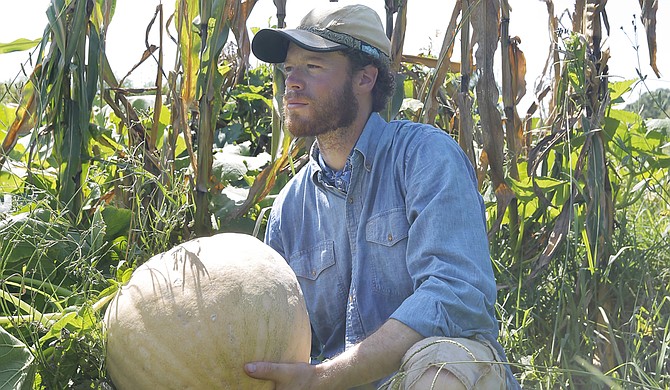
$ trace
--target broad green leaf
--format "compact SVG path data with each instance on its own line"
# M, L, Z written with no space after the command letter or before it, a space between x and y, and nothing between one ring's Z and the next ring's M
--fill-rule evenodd
M231 99L223 105L221 112L219 114L220 119L224 121L231 121L236 113L237 111L237 103L236 101Z
M47 166L45 169L33 169L31 172L30 182L37 188L48 191L50 193L54 193L57 185L58 177L57 172L55 168L51 168Z
M405 79L403 83L403 88L404 96L408 98L414 98L414 83L412 79Z
M76 334L82 331L91 329L97 326L96 317L89 305L85 305L79 308L72 306L65 309L65 314L49 328L49 330L45 335L40 338L40 343L43 343L60 336L62 330L65 329L72 333Z
M622 95L630 90L632 84L637 80L625 80L619 82L609 83L608 88L609 88L611 100L612 104L621 103L624 101L621 98Z
M181 156L187 149L186 142L183 133L180 133L177 138L177 140L174 152L175 156Z
M520 160L517 164L517 170L519 173L519 180L523 181L527 179L528 178L528 174L527 170L528 168L528 164L526 160Z
M521 181L514 180L513 178L509 178L512 190L513 190L517 198L522 201L527 202L536 197L533 191L532 184L529 178L525 180Z
M13 193L20 189L22 187L23 179L12 172L8 172L3 170L4 171L0 171L0 194L4 194Z
M129 232L132 213L130 209L122 209L111 206L106 206L102 211L102 217L106 225L105 240L107 241L111 241L120 236L127 235Z
M120 268L118 272L117 273L117 277L120 283L125 284L129 281L133 273L133 269L131 268Z
M395 87L394 92L388 102L384 110L380 114L385 120L389 121L396 117L396 116L400 110L406 95L405 94L404 82L406 77L404 74L398 73L395 77Z
M260 100L264 102L268 107L270 109L272 109L272 101L269 99L257 93L242 93L235 96L238 98L250 102L256 100Z
M33 364L34 358L27 346L0 326L0 389L10 389L27 390L32 388L33 381L35 374L36 366Z
M12 264L19 264L30 258L36 249L34 241L39 237L45 237L49 229L49 225L46 221L36 218L29 213L20 213L4 219L0 220L0 240L2 240L3 254L3 266L6 267Z
M641 122L641 117L637 114L629 111L621 110L610 110L608 113L608 117L614 119L618 120L626 124L633 124Z
M163 148L166 134L165 129L170 124L171 118L171 112L169 108L164 105L160 105L160 112L157 118L157 122L155 123L156 129L155 139L154 143L155 143L157 149ZM145 127L150 128L153 126L152 121L147 121ZM153 119L156 119L155 115ZM153 110L153 107L150 108Z
M237 141L242 134L244 134L244 129L242 125L238 123L233 123L222 128L217 129L215 135L215 142L219 147L223 147L227 144L232 144Z
M91 16L91 20L95 27L100 31L102 30L102 26L108 26L114 14L116 6L116 0L96 0L94 9Z
M227 186L220 194L211 195L210 207L213 213L217 218L224 219L228 219L229 216L235 212L240 205L244 203L245 200L248 196L249 190L231 186Z
M670 155L664 155L657 154L652 157L654 158L650 160L650 166L657 169L665 169L670 168ZM660 174L663 175L663 173L661 170Z
M660 139L658 138L658 134L650 133L646 135L644 134L634 133L631 134L630 143L631 147L639 153L647 153L652 152L656 150L660 147L661 143Z
M11 124L15 120L16 114L16 105L0 104L0 139L4 138L7 133L7 130Z
M23 38L19 38L9 43L0 43L0 54L28 50L36 46L41 42L41 38L39 39L31 40Z
M226 62L225 62L221 64L218 64L217 69L219 73L223 76L227 75L231 70L232 72L232 67Z
M161 105L161 110L159 118L160 127L159 128L160 132L162 133L165 128L170 124L171 118L171 113L170 108L164 105Z
M522 181L518 181L511 178L510 179L511 186L515 193L518 199L527 202L537 197L534 192L533 187L533 183L530 178L528 178ZM545 192L558 189L568 184L569 182L549 177L536 177L534 181L536 186Z
M95 156L104 160L108 160L114 156L120 151L124 151L124 147L119 144L108 135L103 133L97 132L91 132L92 141L89 145L89 153L93 156ZM90 126L89 129L90 131L93 126Z
M107 242L106 229L106 225L101 212L100 208L96 208L93 218L93 222L90 229L90 244L92 251L96 251L103 247L103 245Z
M247 157L240 155L239 152L235 151L235 146L231 145L224 149L224 153L215 153L212 166L212 175L216 181L225 185L240 179L247 173L247 167L245 164L245 160Z
M603 129L605 133L610 140L613 139L618 130L621 128L623 123L619 120L614 118L608 117L604 117L604 124ZM622 129L625 129L625 123Z

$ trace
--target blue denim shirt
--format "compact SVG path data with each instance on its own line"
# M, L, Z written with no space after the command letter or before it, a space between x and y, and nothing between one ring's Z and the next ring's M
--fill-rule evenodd
M424 336L479 337L486 339L505 357L497 340L498 328L495 313L496 288L488 248L483 201L479 193L473 168L457 143L446 133L431 126L405 121L386 122L374 112L369 119L351 155L351 181L347 193L323 183L317 144L311 149L309 162L282 190L275 201L266 232L266 242L287 260L297 276L306 300L313 333L313 357L330 358L369 336L391 317L398 320Z

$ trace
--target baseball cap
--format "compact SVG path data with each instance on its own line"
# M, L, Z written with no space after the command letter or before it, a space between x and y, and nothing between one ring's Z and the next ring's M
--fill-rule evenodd
M364 5L356 4L314 9L307 14L301 21L299 26L294 29L263 29L257 32L252 41L252 51L257 58L268 63L280 63L285 61L289 43L292 42L302 48L311 51L323 52L334 51L350 48L359 50L383 61L389 61L391 45L390 41L386 35L380 18L374 10Z

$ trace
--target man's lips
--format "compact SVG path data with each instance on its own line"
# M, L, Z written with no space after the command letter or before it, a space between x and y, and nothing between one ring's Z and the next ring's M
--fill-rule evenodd
M292 109L304 107L308 105L308 102L304 100L290 98L285 101L287 109Z

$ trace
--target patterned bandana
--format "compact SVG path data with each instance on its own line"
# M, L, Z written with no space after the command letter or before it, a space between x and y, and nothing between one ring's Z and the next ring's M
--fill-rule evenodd
M321 177L324 182L325 183L336 188L345 193L347 193L348 189L351 179L351 173L352 169L351 158L347 158L344 168L342 170L336 171L331 168L324 162L323 158L319 154L319 164L322 169L322 173Z

